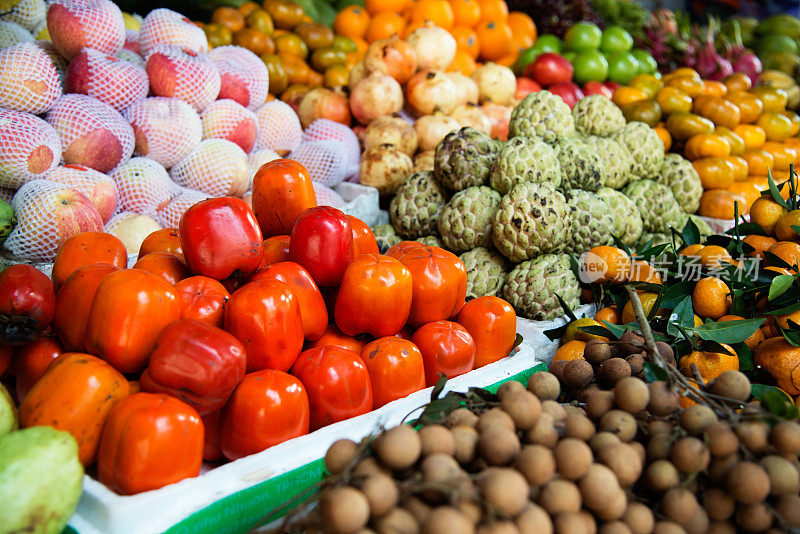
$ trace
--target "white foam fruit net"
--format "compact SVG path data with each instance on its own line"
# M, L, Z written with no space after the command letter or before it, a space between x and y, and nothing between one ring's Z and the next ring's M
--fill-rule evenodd
M55 68L62 86L65 82L66 70L68 66L68 62L58 52L50 41L44 40L37 40L33 42L50 58Z
M105 224L104 231L120 239L123 243L129 255L133 255L138 254L141 244L149 234L162 228L160 224L152 217L128 211L124 211L117 214L109 221Z
M18 3L0 15L0 20L12 22L18 24L27 30L32 31L41 25L45 19L47 10L47 6L43 0L20 0Z
M269 149L253 150L248 156L248 168L250 180L251 183L260 167L266 163L280 158L280 155Z
M312 180L331 187L340 183L345 179L348 165L348 155L338 141L326 140L324 141L310 141L301 143L296 150L292 151L287 157L304 165L308 171Z
M208 42L204 31L187 18L179 13L165 8L158 8L147 14L142 23L139 32L139 43L142 55L146 55L156 46L162 44L170 44L189 49L199 53L206 53L209 49Z
M248 49L237 46L223 46L212 49L207 55L217 67L221 76L221 86L219 94L219 98L233 99L250 110L255 110L265 103L269 88L269 73L265 64L261 59Z
M164 167L154 160L144 157L137 157L129 160L112 171L110 175L116 185L119 197L119 209L126 210L141 214L151 212L164 206L180 193L182 188L172 180Z
M118 202L118 193L114 181L107 175L81 165L67 165L57 167L48 174L47 180L63 184L85 195L93 204L104 223L108 221L117 210Z
M77 54L83 47L92 48L109 55L116 55L123 46L125 41L125 26L121 11L117 5L110 0L55 0L48 6L47 17L47 26L52 42L61 55L69 60ZM72 22L71 26L64 23L64 17L69 17Z
M311 182L315 192L317 205L322 206L331 206L341 210L345 205L345 201L338 193L329 187L318 182Z
M62 145L64 162L74 164L85 165L101 172L108 172L131 157L134 147L134 135L130 124L112 107L91 96L76 94L67 94L60 98L47 116L47 120L58 132Z
M82 232L103 230L103 222L90 200L84 195L62 184L46 180L32 180L20 188L13 198L12 207L17 218L17 224L3 245L10 251L17 256L40 261L52 261L55 257L59 246L67 239Z
M225 139L235 143L246 153L251 151L254 145L257 134L257 118L253 112L231 99L221 99L213 102L200 114L203 126L203 139L214 138Z
M123 46L123 50L129 50L139 55L141 51L139 43L139 30L130 29L126 28L126 36L125 43Z
M123 48L117 55L118 58L133 64L142 68L144 68L145 64L144 58L143 58L137 53L131 50Z
M201 141L203 128L201 118L189 104L177 98L151 97L134 103L124 113L124 117L130 124L134 132L136 154L151 158L168 169L188 155L195 146Z
M282 154L290 152L296 148L302 141L302 128L298 117L293 109L283 101L273 100L266 103L255 112L258 119L258 136L255 147L257 149L268 148Z
M133 103L146 97L149 91L149 82L147 74L143 68L120 58L102 53L92 49L84 49L80 55L73 59L68 69L66 92L78 92L92 96L120 111L126 109ZM86 76L86 81L84 87L79 87L73 78L77 76ZM80 74L72 69L79 69L85 66L86 72Z
M247 161L247 156L237 144L221 139L204 139L192 150L189 155L170 169L170 175L177 184L214 196L235 196L239 197L248 189L250 184Z
M170 97L177 97L189 103L198 111L202 111L218 97L221 81L220 74L216 67L205 54L198 54L188 49L184 49L171 45L158 45L149 51L146 57L146 70L150 80L150 87L153 94L157 96Z
M361 150L359 141L354 131L349 126L327 119L321 118L312 122L308 127L303 134L303 141L311 141L334 140L340 142L343 151L347 154L348 160L345 176L352 176L358 172Z
M34 41L34 36L27 30L18 24L16 23L4 20L0 20L0 49L9 47L19 43Z
M52 126L35 115L0 108L0 186L17 189L30 180L44 178L47 172L56 167L61 159L62 148L58 134Z
M20 43L0 50L0 107L36 114L40 114L49 110L62 93L62 85L60 76L48 54L35 43Z
M164 227L178 227L181 217L188 208L201 201L211 198L211 196L202 192L186 188L183 188L182 192L164 207L156 211L153 215L156 221Z
M4 187L0 187L0 199L1 199L10 205L14 196L16 192L16 189L8 188Z

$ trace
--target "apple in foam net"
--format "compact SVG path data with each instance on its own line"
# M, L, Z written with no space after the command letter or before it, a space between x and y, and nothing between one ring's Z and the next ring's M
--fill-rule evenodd
M112 0L55 0L49 7L47 13L47 28L54 46L59 53L69 61L85 47L95 49L106 54L115 55L122 49L126 37L124 20L121 11Z
M222 99L214 102L205 109L201 116L203 125L203 138L219 138L228 140L240 146L246 153L250 152L254 145L257 133L257 119L254 113L231 99Z
M218 99L232 99L248 109L254 110L264 104L268 95L269 83L269 73L264 62L251 51L239 46L219 46L208 52L208 56L218 69L221 79L221 86Z
M150 81L150 88L154 95L166 97L177 97L191 104L200 113L218 97L221 85L221 78L218 70L205 54L199 54L187 48L181 48L170 45L159 45L152 50L146 59L146 71Z
M144 68L119 58L102 53L92 49L85 48L71 60L67 69L65 78L65 92L83 94L92 96L120 111L126 109L133 103L146 97L149 90L149 81Z
M138 40L142 55L146 56L153 48L161 44L170 44L199 53L208 52L209 48L207 38L203 30L186 17L179 13L166 8L156 8L146 15L139 30Z
M48 174L47 179L59 183L69 186L82 193L91 201L104 223L109 221L116 210L118 203L118 193L114 181L108 176L82 165L67 164L56 168Z

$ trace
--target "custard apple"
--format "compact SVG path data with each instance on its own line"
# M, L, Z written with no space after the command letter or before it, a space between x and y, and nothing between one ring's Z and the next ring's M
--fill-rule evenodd
M565 313L556 297L557 294L571 310L579 306L580 289L577 278L571 269L569 256L565 254L545 254L534 259L518 264L508 275L502 289L502 297L514 307L518 315L534 320L550 320L560 317Z
M688 213L693 213L697 211L703 191L702 183L695 168L688 160L677 154L667 154L660 168L660 172L655 181L668 186L672 191L682 210Z
M604 187L598 190L597 195L605 201L608 207L613 220L612 229L612 234L617 237L620 241L626 245L631 246L635 245L642 233L643 229L643 223L642 218L638 210L632 201L621 192L608 187Z
M665 154L665 147L655 130L645 123L635 121L626 124L621 130L615 133L612 137L627 147L633 157L632 173L641 178L656 179L659 174Z
M456 193L443 209L438 224L439 233L446 248L454 253L458 254L479 246L487 246L491 243L493 219L501 200L501 194L486 186L472 186Z
M410 239L435 232L442 208L446 202L445 193L435 179L433 172L429 171L420 171L410 175L400 187L390 203L389 210L392 225L399 236Z
M714 233L710 225L699 215L682 212L674 222L673 227L680 234L690 218L694 222L700 234L701 238L711 235Z
M448 133L440 143L436 146L434 168L436 179L445 187L454 191L459 191L471 186L482 185L486 184L494 161L502 145L500 141L494 140L487 134L469 127L465 127Z
M483 296L497 296L502 288L508 273L505 258L496 252L482 247L477 247L458 256L465 265L467 277L467 289L466 298L469 300Z
M590 95L578 101L572 110L576 130L581 134L607 137L617 132L625 126L626 120L620 108L608 98L602 95Z
M382 225L377 225L371 228L376 239L380 253L383 254L392 246L403 240L396 232L394 228L391 224L380 224Z
M666 185L647 179L630 182L623 190L624 194L633 201L642 217L644 233L669 233L671 227L679 224L682 211L672 192Z
M565 196L547 184L537 184L523 181L502 198L493 220L492 237L493 243L498 250L513 262L520 262L545 253L563 251L568 243L571 229L571 220Z
M611 138L594 136L588 136L583 139L594 151L600 157L604 164L606 169L606 177L605 186L615 189L620 189L632 179L640 179L631 173L633 165L633 158L626 146Z
M494 163L490 176L490 186L502 194L507 194L514 186L524 181L540 183L548 183L556 189L561 185L562 177L561 167L553 148L539 138L533 137L514 137L507 142L500 151Z
M581 190L571 190L566 193L567 203L570 208L570 216L572 220L572 230L570 243L568 250L576 254L581 254L596 246L609 245L613 244L612 236L614 221L609 207L602 198L595 193Z
M554 145L556 155L561 165L563 178L561 189L565 190L572 189L581 189L594 192L605 184L607 172L604 163L593 147L577 137L557 139Z
M527 137L538 136L548 143L553 143L557 138L574 136L576 132L574 121L570 108L561 97L545 90L528 94L512 111L509 126L509 138L522 136Z
M429 246L435 246L440 248L444 248L442 242L438 236L434 235L428 235L416 239L417 242L422 243Z

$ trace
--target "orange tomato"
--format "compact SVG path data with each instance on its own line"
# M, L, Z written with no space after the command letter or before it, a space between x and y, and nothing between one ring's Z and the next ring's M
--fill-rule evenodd
M323 335L318 339L306 344L304 350L320 347L329 346L335 346L361 354L360 353L367 342L361 337L355 337L346 335L339 330L335 324L328 325Z
M253 209L264 237L290 234L294 221L301 212L317 205L316 198L309 173L303 165L293 160L285 159L275 159L261 166L254 176L252 189L253 193L252 203Z
M476 349L475 342L467 330L460 324L449 321L434 321L425 324L414 333L411 340L419 349L423 356L426 383L428 387L434 386L442 374L451 379L466 373L474 368Z
M734 179L734 169L732 164L726 159L722 157L707 157L691 162L697 171L702 183L704 189L726 189L730 186Z
M129 385L124 376L104 361L92 355L80 353L65 353L52 362L43 375L33 386L21 403L19 409L20 425L24 428L34 426L50 426L70 433L77 440L80 460L84 466L94 463L104 423L111 409L120 401L129 395Z
M371 229L360 219L354 216L348 215L348 219L351 225L353 234L353 257L354 259L363 254L379 254L379 250L375 236Z
M512 32L510 26L503 20L485 19L477 26L476 31L481 48L481 56L484 60L491 61L497 60L506 55L511 51L511 46Z
M412 326L419 326L431 322L450 318L459 313L465 302L466 290L466 272L463 262L455 255L441 248L422 245L404 252L398 258L410 272L413 286L413 294L408 323Z
M196 319L222 329L224 322L224 307L230 297L230 293L220 282L212 278L204 276L193 276L179 281L174 285L179 294L181 310L181 319Z
M516 336L516 317L514 309L504 300L494 296L482 296L467 302L458 315L456 321L467 329L475 342L477 351L474 366L478 368L496 361L508 356L515 342Z
M188 268L183 260L170 253L164 252L152 252L140 258L132 268L139 269L161 276L164 280L173 285L182 280L190 275Z
M67 239L59 248L53 265L52 278L57 291L68 277L79 268L89 264L102 263L125 269L127 265L127 253L124 245L121 240L110 234L102 232L83 232Z

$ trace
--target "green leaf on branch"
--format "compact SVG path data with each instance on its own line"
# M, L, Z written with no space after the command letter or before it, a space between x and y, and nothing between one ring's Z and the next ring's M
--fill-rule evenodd
M619 340L626 331L639 328L638 323L631 323L627 325L619 325L613 324L603 319L602 322L615 339Z
M701 340L719 343L733 344L745 341L764 323L765 319L750 319L716 322L711 322L695 327L687 328L687 330L696 334Z
M543 333L549 340L554 341L558 339L562 338L568 326L568 323L552 329L543 331Z
M755 366L753 361L752 350L743 342L732 345L739 359L739 371L751 371L755 369Z
M704 352L720 354L724 354L732 356L734 355L720 343L712 340L703 340L702 338L699 344L700 349Z
M792 398L780 389L775 387L763 384L752 384L751 388L751 392L760 402L765 409L777 416L786 419L796 419L800 413Z
M692 296L687 296L675 307L667 325L667 333L672 336L676 336L680 333L674 323L678 324L685 327L694 327L694 315L692 303Z
M769 290L768 300L773 300L786 292L792 285L795 279L795 276L783 274L772 279Z
M688 281L682 281L666 288L662 294L661 307L668 309L673 309L688 296L692 294L695 283Z
M667 376L666 370L659 365L653 362L649 361L645 361L643 365L643 371L645 379L649 383L666 380Z
M681 232L681 236L684 242L684 246L689 246L701 243L701 235L699 230L697 226L691 218L688 218L686 224Z
M556 292L555 296L565 314L570 322L577 320L576 316L574 314L573 309L569 308L560 296Z
M789 206L783 198L778 187L776 185L773 178L770 170L768 170L768 178L769 190L773 200L786 209L789 210Z
M580 331L592 335L602 336L606 338L611 339L613 336L612 332L608 329L602 326L592 325L587 326L582 326L577 329Z
M431 401L435 401L439 398L445 386L447 381L447 377L445 374L441 374L434 387L431 394Z

